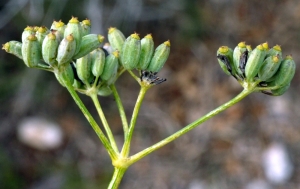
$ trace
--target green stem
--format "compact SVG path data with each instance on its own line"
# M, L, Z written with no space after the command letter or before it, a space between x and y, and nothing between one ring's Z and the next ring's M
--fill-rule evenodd
M108 152L112 160L118 159L118 155L113 149L111 145L106 137L92 116L83 103L74 89L68 78L68 75L65 74L65 71L61 71L63 72L60 72L59 76L64 82L65 86L71 95L75 102L86 118L87 120L90 124Z
M188 132L207 120L213 117L223 111L242 100L244 98L255 90L255 87L252 88L247 90L244 90L234 98L228 102L220 106L214 110L183 128L170 136L159 142L150 147L149 147L138 153L134 155L129 158L130 159L127 163L130 165L136 162L154 151L160 148L174 140Z
M122 157L127 157L130 151L130 144L133 133L137 118L138 113L140 109L141 105L146 93L149 88L150 87L145 86L141 86L139 94L134 108L130 124L127 137L125 139L124 145L122 150L121 153Z
M110 182L110 183L108 187L108 189L118 189L121 181L127 169L125 168L115 168L114 173Z
M124 136L126 139L128 132L128 123L125 112L122 102L116 88L114 84L113 84L110 86L113 92L114 97L116 101L118 109L119 109L119 113L121 118L122 123L124 132Z
M115 152L119 153L118 147L117 146L113 135L109 125L104 114L100 104L99 100L97 96L97 93L92 93L90 96L96 108L102 123L106 132L111 145Z

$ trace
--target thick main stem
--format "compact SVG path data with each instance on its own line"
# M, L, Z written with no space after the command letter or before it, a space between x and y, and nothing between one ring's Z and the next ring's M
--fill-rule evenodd
M136 154L130 157L128 163L130 165L136 162L154 151L157 150L162 147L181 136L193 129L202 123L218 114L223 111L242 100L244 98L255 90L252 88L250 89L244 90L234 98L228 102L220 106L214 110L210 112L204 116L200 118L188 125L183 128L165 139L157 143L152 146L147 148Z
M119 186L123 177L125 172L126 172L127 169L125 168L116 168L114 169L114 173L112 177L112 178L108 187L108 189L118 189Z

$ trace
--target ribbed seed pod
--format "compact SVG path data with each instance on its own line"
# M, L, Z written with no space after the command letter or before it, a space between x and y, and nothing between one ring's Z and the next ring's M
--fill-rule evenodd
M51 32L56 35L56 39L60 42L64 37L64 33L66 26L61 20L60 21L56 22L58 21L54 21L52 24L51 28Z
M79 78L84 84L88 85L90 84L94 77L92 74L92 67L91 56L92 55L88 54L84 56L83 57L76 60L76 68L77 74Z
M26 66L30 67L34 67L38 66L38 65L41 61L42 57L41 52L41 48L39 42L38 43L37 38L35 35L31 35L27 37L27 38L22 45L22 53L23 61L25 62Z
M168 58L170 51L170 45L171 47L170 41L166 41L160 45L156 48L153 56L151 60L147 69L149 71L155 72L159 72L164 65Z
M91 33L91 23L89 19L86 19L81 22L80 23L82 27L82 36L83 36L87 35Z
M95 77L99 77L102 73L104 68L105 62L105 55L104 51L100 48L95 49L91 54L92 62L92 72Z
M290 85L290 83L287 84L277 89L273 90L271 90L273 96L279 96L283 94L289 89Z
M80 49L78 53L74 55L73 59L77 59L82 57L89 53L100 46L100 44L104 41L104 37L101 35L93 34L89 34L83 37L82 38L80 46Z
M276 56L270 56L265 59L262 66L261 67L258 73L258 76L261 81L266 81L272 77L277 71L279 67L281 62L281 58L280 57L275 55Z
M224 72L228 75L233 75L234 64L233 61L233 53L232 49L226 46L222 46L218 49L217 54L217 58L220 66Z
M247 57L244 56L248 56L248 53L245 42L240 42L235 48L233 51L233 61L238 74L241 76L244 74L244 70L246 63ZM244 52L247 51L246 53Z
M154 52L154 44L153 39L151 35L152 34L147 34L141 41L141 52L137 67L138 69L142 70L146 70L150 62Z
M253 81L254 77L257 75L259 70L263 63L263 61L266 55L266 52L262 44L260 45L258 45L250 54L248 60L246 64L245 70L245 74L248 81Z
M58 65L56 60L59 43L56 39L56 37L53 33L49 33L45 38L42 45L42 56L45 62L53 67Z
M131 34L125 41L123 45L122 50L120 54L120 59L121 63L125 69L130 70L137 68L137 66L139 59L141 51L141 43L138 34L134 33L135 34Z
M277 72L276 73L276 77L274 81L276 85L281 87L287 85L289 83L290 83L294 76L296 67L295 63L292 57L293 56L288 55L282 62Z
M58 64L62 64L70 62L71 59L75 53L76 47L76 42L71 34L70 34L61 41L58 48L57 58L56 59L58 63Z
M24 43L27 39L27 37L31 35L35 35L35 31L33 27L29 26L27 26L22 33L22 43Z
M68 23L65 29L64 33L64 37L68 36L68 35L72 34L76 42L76 47L75 54L77 54L80 48L81 40L83 35L82 31L82 27L77 18L76 17L72 17L70 21Z
M39 41L40 45L42 45L44 39L49 32L48 28L44 26L40 27L39 27L36 33L37 40Z
M121 51L126 38L125 37L123 33L119 30L117 28L111 27L110 27L108 31L108 40L110 44L113 49L113 51L117 50Z
M119 55L118 51L116 51L106 57L105 62L104 68L102 73L100 77L102 78L102 80L108 81L116 72L118 68L118 59Z
M278 45L276 45L270 49L267 53L267 56L279 56L280 59L282 59L282 51L280 46Z
M6 43L5 43L2 48L3 49L8 53L12 54L16 56L21 59L23 59L22 54L22 43L18 41L10 41Z

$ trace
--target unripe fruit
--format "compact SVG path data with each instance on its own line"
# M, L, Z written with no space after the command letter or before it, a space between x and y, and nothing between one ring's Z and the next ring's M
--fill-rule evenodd
M274 81L276 85L281 87L287 85L289 83L290 83L294 76L296 67L295 63L292 57L292 56L289 55L283 60L277 72L276 73L276 77Z
M105 65L105 55L104 51L100 48L95 49L91 54L92 62L92 72L95 77L99 77L102 73Z
M8 53L12 54L16 56L21 59L23 59L22 54L22 43L18 41L10 41L6 43L5 43L2 48L3 49Z
M118 59L119 55L118 51L116 51L106 57L105 62L104 68L102 73L100 77L102 78L100 79L107 81L115 74L116 74L118 67Z
M125 41L123 45L122 50L120 54L120 59L121 63L125 69L130 70L137 68L137 66L139 59L141 51L141 45L139 36L135 33L131 35L125 40Z
M140 70L146 70L152 58L154 51L154 44L153 39L151 35L152 34L147 34L141 41L141 52L137 67Z
M77 74L79 78L84 84L89 85L93 79L95 77L92 74L92 67L91 56L92 55L88 54L83 57L78 59L77 58L76 64L76 68Z
M278 56L270 56L264 60L263 64L260 69L258 73L258 76L261 81L266 81L272 77L277 71L280 65L281 61L280 57Z
M25 62L26 66L31 67L37 67L38 65L41 61L42 57L41 52L41 48L39 43L35 35L31 35L27 37L27 38L22 45L22 53L23 61Z
M57 58L57 52L59 44L57 40L56 41L56 37L53 33L49 33L45 38L42 45L42 56L44 60L47 64L51 65L52 67L57 65L56 56Z
M262 45L258 45L250 54L246 64L245 70L245 74L248 81L253 81L254 77L257 75L259 70L263 63L263 61L266 55L265 47L261 44Z
M100 35L94 34L89 34L85 36L83 36L81 41L80 48L79 52L75 55L74 55L73 59L77 59L82 57L89 53L100 46L100 44L104 41L104 37Z
M74 38L76 42L76 47L75 54L77 54L80 48L81 40L83 36L82 30L82 26L81 25L76 17L72 17L69 21L65 29L64 33L64 37L69 36L67 35L72 35Z
M117 28L111 27L110 29L109 27L108 34L108 40L110 44L113 49L113 51L118 50L119 50L119 53L122 49L123 45L125 41L125 37L123 33L119 30Z
M76 42L71 34L70 34L61 41L58 48L58 52L56 60L57 60L58 64L62 64L67 63L71 61L71 59L75 53L76 47Z
M170 41L167 41L163 43L156 48L153 56L149 65L147 69L149 71L155 72L159 72L164 65L166 61L168 58L170 51Z

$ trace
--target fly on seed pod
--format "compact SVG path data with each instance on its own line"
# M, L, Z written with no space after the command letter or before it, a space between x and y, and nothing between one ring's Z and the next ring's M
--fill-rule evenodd
M155 73L160 71L164 65L168 58L170 51L170 47L171 45L169 40L163 43L156 48L153 56L150 62L148 68L147 66L147 71L150 71Z
M235 70L236 69L239 76L244 77L244 66L245 66L248 54L248 53L245 42L241 42L234 48L233 53L233 62L235 66Z
M219 64L222 69L227 75L231 75L235 77L233 69L234 69L233 58L233 53L232 49L226 46L222 46L218 49L217 53L217 57Z

